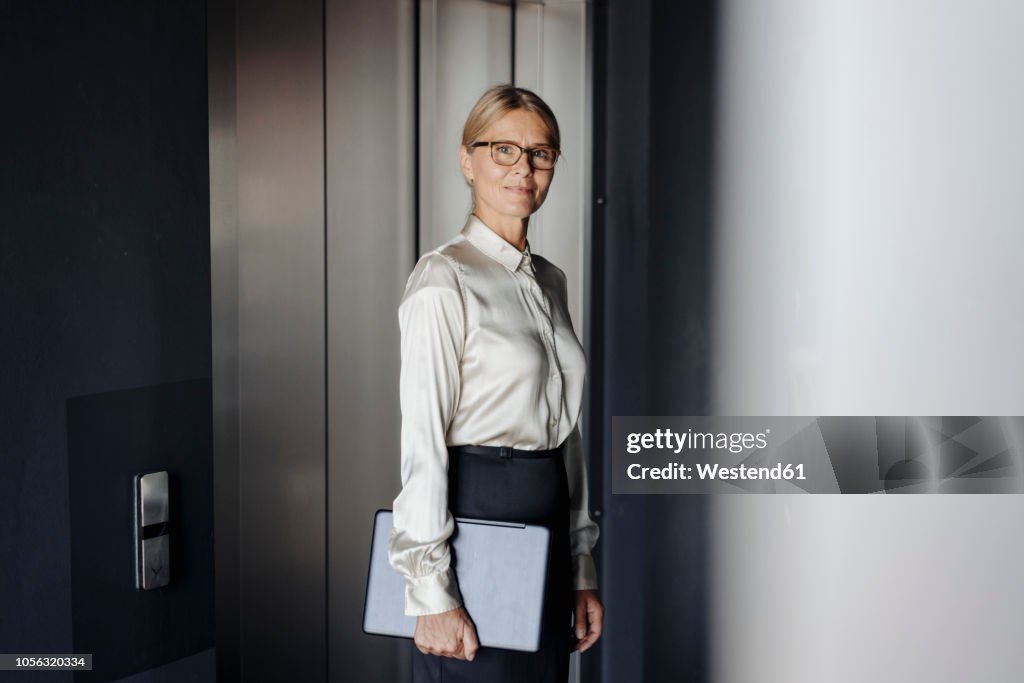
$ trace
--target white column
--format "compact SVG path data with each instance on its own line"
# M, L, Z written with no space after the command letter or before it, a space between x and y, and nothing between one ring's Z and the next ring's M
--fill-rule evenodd
M1023 203L1019 200L1024 168L1024 81L1018 71L1024 57L1024 5L1014 2L788 0L783 2L728 0L722 6L714 300L714 406L720 414L1024 415L1024 338ZM730 497L716 498L713 558L714 669L717 681L916 681L1011 680L1020 677L1016 651L1024 633L1022 622L1024 553L1016 540L1024 534L1024 500L1017 496L879 497Z

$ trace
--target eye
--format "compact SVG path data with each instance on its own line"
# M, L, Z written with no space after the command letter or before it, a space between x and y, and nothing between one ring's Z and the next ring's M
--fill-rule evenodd
M539 149L534 149L532 153L534 158L540 160L550 160L552 153L550 149L538 148Z
M512 152L511 146L506 144L495 145L496 150L501 154L511 154Z

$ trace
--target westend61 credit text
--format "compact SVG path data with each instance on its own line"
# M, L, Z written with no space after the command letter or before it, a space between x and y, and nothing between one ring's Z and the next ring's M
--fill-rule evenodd
M777 463L773 466L752 467L743 464L731 467L723 467L718 464L698 463L690 466L679 463L671 463L662 467L645 467L636 462L627 467L627 476L631 479L680 479L687 480L695 477L706 480L801 480L806 480L803 463L795 465Z
M613 493L669 494L680 493L740 493L810 492L817 482L814 475L832 471L826 456L817 458L817 469L811 465L816 461L809 454L822 453L820 437L815 437L815 418L699 416L695 417L617 417L613 418ZM820 491L835 490L834 482L825 481Z

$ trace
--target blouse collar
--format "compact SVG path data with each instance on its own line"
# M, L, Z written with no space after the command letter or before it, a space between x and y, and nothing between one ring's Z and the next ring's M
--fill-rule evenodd
M485 224L474 214L470 214L461 233L467 239L479 250L511 271L515 271L521 267L531 263L531 257L528 239L526 243L526 249L522 252L505 240Z

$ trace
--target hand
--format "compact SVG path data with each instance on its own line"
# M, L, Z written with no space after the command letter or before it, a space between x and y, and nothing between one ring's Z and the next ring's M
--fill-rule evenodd
M579 642L574 649L582 653L595 644L602 634L604 609L596 590L575 590L575 635Z
M476 630L467 612L462 606L439 614L423 615L417 617L414 639L415 644L421 653L455 658L472 662L479 647Z

